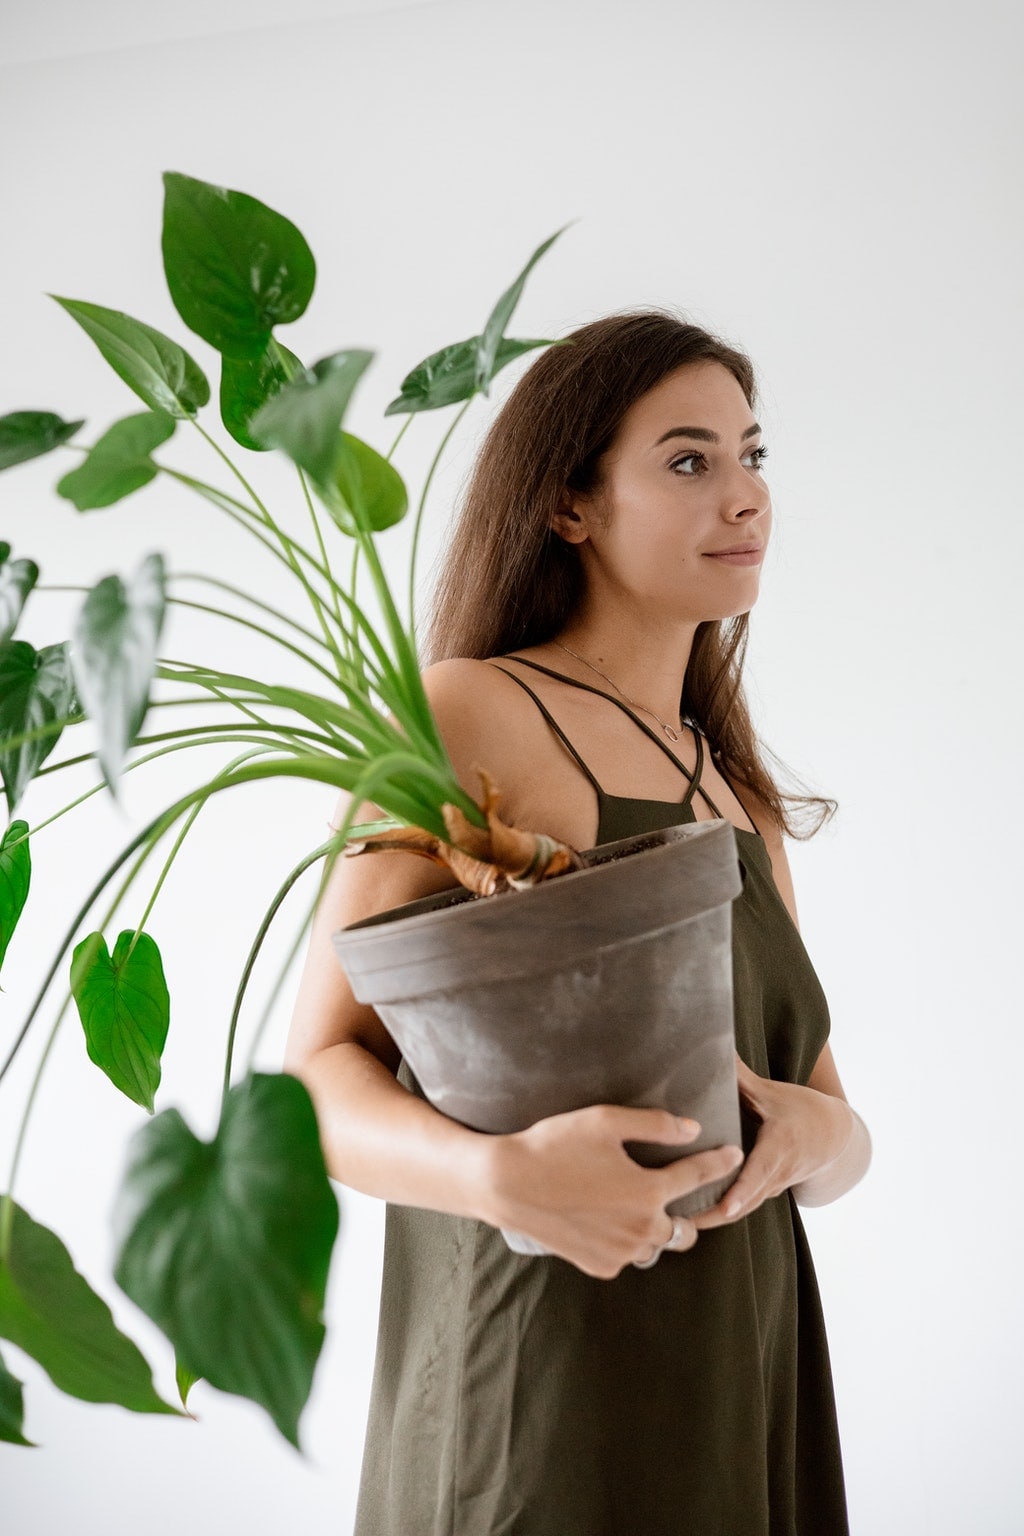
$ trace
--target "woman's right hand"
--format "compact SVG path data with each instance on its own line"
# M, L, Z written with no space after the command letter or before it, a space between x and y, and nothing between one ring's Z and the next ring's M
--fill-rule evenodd
M625 1141L646 1141L686 1147L700 1134L697 1123L658 1109L597 1105L542 1119L524 1131L488 1138L485 1175L489 1186L488 1219L498 1226L523 1233L596 1278L614 1278L627 1264L646 1261L678 1231L673 1250L690 1248L698 1237L697 1228L685 1218L670 1218L665 1208L672 1201L735 1170L744 1159L740 1147L726 1146L691 1154L661 1168L644 1168L625 1151Z

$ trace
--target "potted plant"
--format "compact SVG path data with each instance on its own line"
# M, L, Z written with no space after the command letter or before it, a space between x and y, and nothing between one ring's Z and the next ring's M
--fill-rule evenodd
M0 543L0 773L11 819L0 846L0 963L30 892L32 828L18 813L31 783L94 755L101 777L88 792L117 794L124 774L199 746L225 748L218 772L183 791L133 837L97 879L67 932L0 1069L2 1082L60 977L66 985L20 1119L12 1165L0 1202L0 1336L32 1355L64 1392L145 1412L180 1412L157 1394L149 1365L75 1266L63 1242L16 1203L14 1185L26 1126L52 1041L70 1011L77 1010L90 1057L116 1087L152 1116L134 1136L115 1211L117 1282L173 1343L182 1407L196 1378L259 1402L293 1444L324 1334L321 1312L338 1217L308 1093L292 1075L248 1072L233 1082L234 1035L254 963L281 902L307 869L340 853L409 845L446 863L466 889L357 926L336 940L358 990L376 1005L440 1107L488 1130L505 1130L549 1112L542 1031L516 1030L533 1059L528 1081L512 1077L494 1020L508 1005L509 952L523 949L521 924L565 927L558 887L569 893L578 952L547 957L537 980L552 1028L585 1029L581 993L600 994L602 1016L615 1019L614 987L635 1002L638 947L669 930L682 935L666 1013L652 1027L657 1084L599 1075L599 1063L624 1060L621 1033L598 1042L563 1108L611 1093L626 1103L679 1095L679 999L690 994L712 1030L684 1073L736 1116L729 1003L729 902L740 884L729 824L700 825L632 842L654 862L630 882L625 845L589 857L501 821L489 780L478 804L456 780L419 678L413 608L416 553L427 494L441 454L469 403L513 359L554 342L505 336L529 273L558 235L539 246L476 336L432 354L408 374L386 412L406 419L386 456L344 429L345 410L373 354L351 348L304 367L275 334L306 311L315 283L315 260L298 228L254 198L175 173L166 175L162 255L171 298L185 323L220 355L220 418L234 442L252 453L276 449L293 463L308 536L284 524L198 418L211 396L206 374L177 342L122 312L64 297L57 299L146 408L116 422L85 450L74 444L84 423L34 409L0 418L0 469L66 446L81 456L56 489L81 512L111 505L163 474L245 529L287 571L306 613L299 621L210 570L199 573L219 622L255 631L308 663L317 680L308 690L159 654L167 605L185 601L159 553L148 554L130 576L108 575L86 592L70 638L37 649L14 635L40 574L35 560ZM280 776L348 790L352 808L342 827L289 871L260 923L240 978L230 1023L219 1125L212 1142L199 1139L176 1108L153 1113L169 1019L169 993L149 919L166 874L202 808L228 789ZM414 517L408 610L404 617L385 576L374 537L406 516L410 498L391 457L414 414L461 403L429 469ZM225 490L153 457L183 424L200 432L231 478ZM21 1385L0 1359L0 1438L24 1444ZM442 1056L445 1044L466 1060L466 1006L491 1020L476 1037L476 1071L458 1086ZM97 736L96 752L49 761L59 741L88 719ZM227 707L217 724L174 726L174 707L186 702ZM736 1128L709 1115L704 1139L736 1139ZM357 827L355 813L365 802L381 807L383 818ZM593 924L579 923L581 882L588 882ZM145 900L134 893L165 851ZM131 897L131 924L108 938ZM380 618L372 616L363 594L368 582Z

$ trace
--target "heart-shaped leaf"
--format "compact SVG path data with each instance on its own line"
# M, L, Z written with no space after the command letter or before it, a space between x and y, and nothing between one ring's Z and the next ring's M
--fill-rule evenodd
M13 813L27 786L55 746L63 728L62 722L76 712L76 701L67 644L63 643L42 648L37 652L28 642L9 640L0 644L0 768L9 809ZM21 735L48 727L54 728L32 740L16 742Z
M316 271L313 254L296 225L251 196L176 173L166 173L162 245L165 274L173 303L187 326L227 357L257 359L265 352L274 325L292 322L305 312L314 288Z
M355 387L374 356L372 352L357 349L337 353L324 358L280 390L254 417L251 424L252 431L266 446L279 448L318 483L330 484L338 448L340 425Z
M0 417L0 470L45 454L67 441L84 425L84 421L67 422L54 413L37 411L19 411Z
M133 930L120 932L111 958L102 933L91 934L75 948L71 968L71 987L85 1032L89 1057L128 1098L152 1112L161 1074L161 1058L169 1027L169 997L158 947L149 935L140 932L133 945Z
M117 1403L135 1412L180 1413L160 1398L154 1389L150 1367L134 1343L116 1328L109 1308L75 1269L70 1254L55 1233L37 1223L15 1203L9 1254L0 1265L0 1336L17 1345L41 1365L59 1389L84 1401Z
M10 546L4 543L0 548L0 642L8 640L14 633L29 593L38 579L39 569L36 563L29 559L9 560Z
M0 1358L0 1441L30 1447L33 1443L26 1439L23 1433L23 1384L8 1371L1 1355Z
M479 340L475 380L477 389L488 395L490 381L495 376L499 345L523 291L527 278L536 264L569 225L565 225L540 245L534 252L520 274L500 298L492 311Z
M341 432L331 479L344 504L339 507L332 497L325 498L328 508L343 531L351 536L359 526L376 533L400 521L408 509L408 495L403 479L393 465L365 442L350 434Z
M481 340L478 336L442 349L424 360L403 379L399 396L389 404L385 411L386 416L436 409L468 399L477 391L476 373ZM561 343L551 339L522 339L501 338L490 375L491 379L516 358L530 351Z
M124 418L113 424L91 449L83 462L60 480L56 488L59 495L71 501L79 511L106 507L146 485L156 477L158 468L149 455L173 435L176 425L175 418L165 412L148 411Z
M147 709L149 689L156 665L158 642L166 604L163 559L158 553L146 555L127 585L116 574L102 579L90 592L79 615L73 635L72 662L75 681L84 710L95 723L99 734L98 756L110 789L114 792L125 755L141 727Z
M303 365L297 357L273 338L265 351L255 360L243 360L224 357L222 363L220 402L222 420L230 435L242 446L254 451L265 451L268 445L256 439L251 430L252 417L292 379L303 371Z
M31 878L31 860L27 821L15 820L9 824L0 843L0 967L3 962L11 939L26 902Z
M117 1283L170 1338L180 1359L214 1386L262 1404L286 1438L297 1446L298 1418L307 1399L324 1334L321 1318L330 1257L338 1225L338 1207L324 1165L313 1106L302 1083L292 1076L256 1074L229 1091L216 1137L209 1144L196 1138L176 1110L161 1112L136 1133L115 1213Z
M193 417L209 400L210 390L204 374L188 353L175 342L158 331L122 312L83 302L51 295L89 335L112 368L151 409L181 419Z

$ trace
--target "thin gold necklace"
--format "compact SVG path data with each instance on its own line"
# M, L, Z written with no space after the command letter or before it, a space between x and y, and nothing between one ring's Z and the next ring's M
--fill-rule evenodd
M580 662L611 685L625 702L648 714L657 721L667 738L675 744L680 740L680 731L664 721L650 708L632 699L605 673L563 643L554 641L557 646Z

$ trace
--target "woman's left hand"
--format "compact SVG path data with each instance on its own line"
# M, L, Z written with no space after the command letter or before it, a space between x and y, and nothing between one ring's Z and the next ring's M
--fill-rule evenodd
M703 1230L740 1220L769 1199L813 1177L842 1153L851 1132L851 1114L844 1100L805 1086L759 1077L737 1055L736 1066L739 1091L743 1105L761 1121L756 1140L737 1179L717 1205L691 1218L694 1227Z

